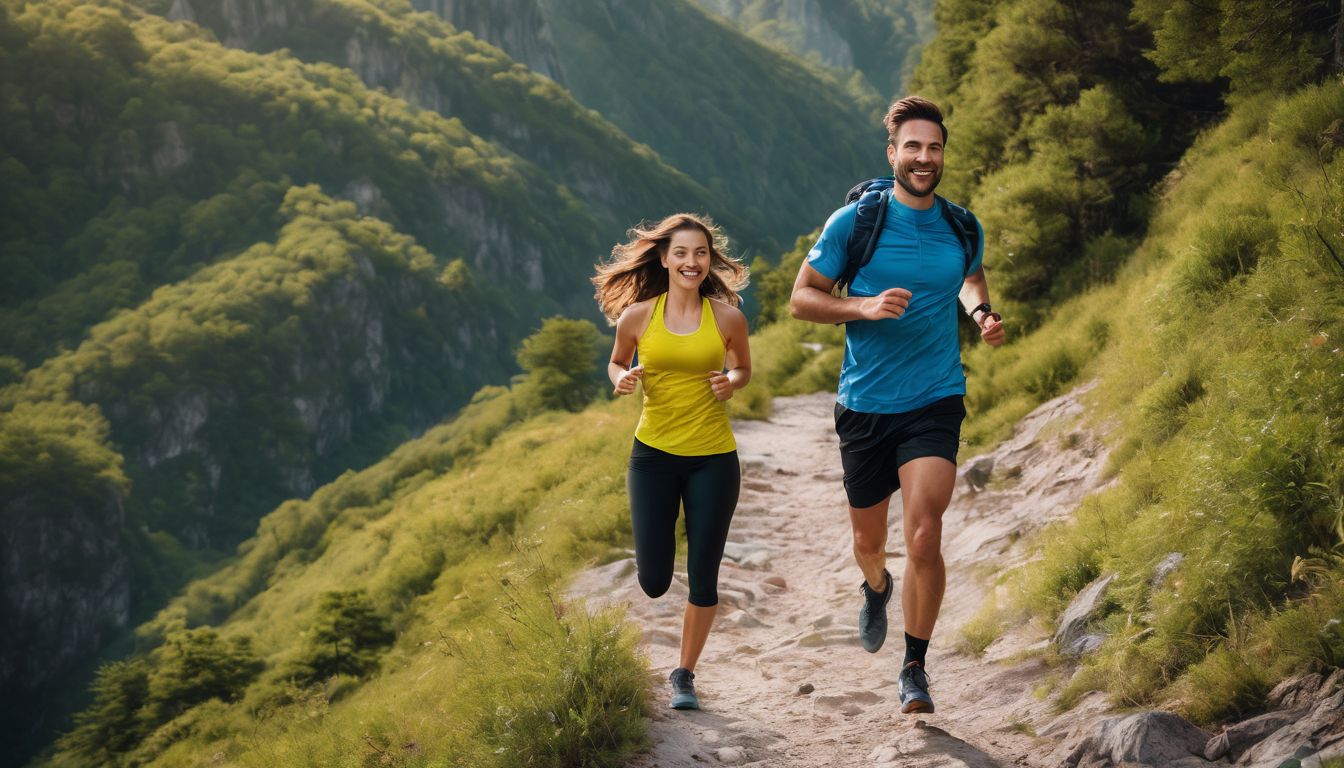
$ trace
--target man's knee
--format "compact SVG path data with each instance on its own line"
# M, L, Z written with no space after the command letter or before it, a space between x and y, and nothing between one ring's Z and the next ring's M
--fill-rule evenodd
M877 533L855 529L854 534L854 548L856 552L866 556L874 556L883 552L886 541L885 532Z
M914 526L907 541L908 557L918 565L937 561L941 555L941 524L936 521L922 523Z

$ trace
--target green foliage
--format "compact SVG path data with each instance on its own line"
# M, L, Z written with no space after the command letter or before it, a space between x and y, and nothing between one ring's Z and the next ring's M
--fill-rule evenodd
M1288 90L1316 80L1326 72L1334 55L1333 29L1341 21L1338 5L1320 0L1283 3L1264 3L1245 0L1222 0L1216 4L1179 1L1134 0L1133 17L1153 29L1153 46L1148 56L1162 69L1163 79L1209 81L1221 78L1227 81L1234 97L1274 90Z
M16 514L25 506L40 508L73 508L88 504L101 506L111 498L125 494L128 487L121 456L107 445L108 424L96 407L71 402L49 401L17 403L12 409L0 412L0 509L6 516Z
M294 676L300 685L318 683L336 675L361 677L377 668L380 650L396 638L384 618L376 612L366 593L360 590L326 592L320 596L316 612L306 636L305 647L295 668Z
M903 84L918 57L921 43L928 37L933 21L931 0L897 3L880 0L848 0L816 4L821 23L810 15L811 8L799 12L796 5L774 0L739 0L735 2L700 2L706 9L724 14L755 38L793 53L798 56L836 69L837 78L851 67L858 82L852 90L873 100L875 109L884 109L888 101L903 90ZM899 54L901 63L893 67L893 61Z
M516 154L559 183L570 185L596 220L588 226L600 233L600 242L616 241L631 223L659 211L699 209L713 211L735 236L753 243L763 236L761 222L743 218L720 190L711 191L633 140L605 118L582 105L556 81L529 70L494 46L427 13L411 13L408 3L377 0L306 0L286 7L303 22L267 25L251 34L239 34L235 19L214 2L196 9L197 21L222 40L241 39L249 50L266 53L282 51L303 61L352 68L369 88L382 89L416 107L437 111L484 139ZM320 130L300 137L306 153L320 159L326 152ZM167 14L172 3L144 0L154 13ZM352 57L345 41L355 41L357 54ZM579 304L565 302L566 308L575 313ZM511 230L524 222L508 222Z
M1052 620L1075 593L1102 572L1117 575L1098 627L1112 638L1084 664L1061 698L1065 704L1099 688L1126 705L1176 707L1199 722L1210 723L1255 712L1274 683L1294 673L1338 664L1344 640L1335 629L1344 610L1344 572L1339 569L1344 462L1340 407L1344 400L1344 362L1337 343L1344 331L1344 271L1334 260L1339 233L1342 160L1319 149L1344 105L1344 84L1326 82L1281 99L1243 104L1196 145L1162 194L1150 232L1113 284L1068 301L1037 330L994 355L971 352L967 437L977 443L1032 405L1070 380L1097 378L1100 384L1087 398L1093 423L1113 423L1111 469L1119 482L1085 502L1072 520L1047 528L1036 545L1042 556L1012 576L1014 607ZM1185 558L1161 586L1152 584L1153 568L1173 551Z
M582 608L574 612L561 607L554 577L528 548L514 548L518 559L504 563L509 575L501 579L500 618L508 622L498 637L502 642L467 647L454 643L452 647L467 660L481 689L499 692L479 699L477 726L494 755L491 765L521 765L557 768L580 765L595 768L621 766L645 740L645 718L648 714L648 682L638 671L643 662L638 646L638 635L619 613L610 611L595 615ZM501 664L499 660L523 653L529 658L526 664Z
M540 4L549 25L566 82L580 102L600 112L635 139L654 148L665 160L703 183L712 192L726 194L736 215L763 223L770 240L746 244L769 253L798 235L799 222L819 223L857 180L874 176L882 168L884 132L880 122L848 97L843 88L778 50L748 41L728 25L712 18L689 0L630 0L577 3L544 0ZM650 40L675 40L689 41L693 55L679 45L650 44ZM703 203L695 202L691 210L702 210Z
M200 628L170 634L152 654L146 701L147 715L155 726L206 700L216 698L227 701L235 698L260 671L260 662L252 650L250 637L236 636L226 640L211 628Z
M553 317L544 321L540 329L523 341L517 353L517 361L525 373L518 387L519 404L528 414L551 410L579 411L604 390L596 378L599 370L597 363L606 339L591 321Z
M57 750L81 758L94 765L117 765L121 755L133 749L145 732L139 713L148 698L148 666L143 658L127 661L113 662L100 668L90 690L94 702L75 716L75 728L57 743Z
M428 760L463 766L514 766L519 754L539 765L618 765L642 742L648 682L635 635L614 615L591 616L579 606L561 604L556 584L573 569L624 544L630 533L622 470L637 411L630 400L602 402L575 414L551 412L518 422L517 392L488 387L460 414L362 472L349 472L305 501L289 501L270 513L230 565L190 586L163 614L137 631L152 676L186 626L208 616L229 637L248 637L266 668L237 700L229 697L198 704L163 722L146 723L128 737L111 760L177 765L200 754L222 754L244 766L359 765L366 760L396 765ZM299 686L293 675L318 652L318 636L338 642L359 633L361 650L339 648L340 662L368 663L362 676L346 672ZM62 740L54 765L88 765L77 749L91 732L78 730ZM382 628L398 629L390 647Z
M1051 304L1107 281L1147 222L1149 192L1169 164L1176 160L1210 113L1209 102L1217 96L1209 86L1172 86L1158 82L1158 70L1141 55L1150 40L1146 27L1131 23L1129 2L1118 0L1081 6L1057 0L998 0L994 2L940 2L935 13L940 29L916 69L914 89L939 102L948 115L949 139L944 194L969 205L981 218L986 231L986 264L997 295L1023 305L1028 328L1039 322Z
M225 639L212 629L204 628L173 633L150 656L102 666L91 688L95 702L75 717L76 728L59 740L57 765L135 765L154 757L158 750L141 742L187 712L210 700L234 701L262 668L246 636Z

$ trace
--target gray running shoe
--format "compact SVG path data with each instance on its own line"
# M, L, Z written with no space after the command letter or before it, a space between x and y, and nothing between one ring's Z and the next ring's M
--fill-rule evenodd
M865 581L860 586L865 599L859 618L859 633L862 646L870 653L876 653L884 643L888 628L886 607L892 595L893 585L891 574L884 568L885 591L881 593L874 592Z
M670 681L672 689L672 695L670 704L671 708L680 710L699 709L698 700L694 687L694 673L685 668L677 667L670 675Z
M936 710L928 691L928 678L922 666L916 661L911 661L901 672L899 676L899 694L902 713L932 713Z

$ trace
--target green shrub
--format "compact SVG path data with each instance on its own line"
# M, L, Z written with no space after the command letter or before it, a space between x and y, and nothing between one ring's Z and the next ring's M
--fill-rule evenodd
M300 685L319 683L338 675L361 677L375 670L378 666L380 651L396 639L386 619L376 612L364 590L330 591L321 595L314 615L305 634L304 648L293 668L292 675Z

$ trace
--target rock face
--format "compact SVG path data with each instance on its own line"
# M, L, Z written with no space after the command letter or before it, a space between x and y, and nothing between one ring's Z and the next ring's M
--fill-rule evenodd
M412 0L416 9L431 11L461 29L470 31L479 38L505 51L514 59L559 83L564 84L564 78L550 28L536 0Z
M42 688L103 645L111 634L128 624L131 598L128 560L121 537L123 512L118 496L111 489L100 503L77 509L53 505L47 500L28 497L4 500L0 539L0 688L7 693L0 701L0 718L6 738L32 739L32 732L17 734L9 729L23 722L35 726L31 709ZM26 752L10 743L5 751Z
M749 26L769 20L786 21L801 37L791 41L793 50L800 55L813 54L828 66L848 70L854 68L854 54L848 41L832 27L823 9L821 0L773 0L761 7L762 3L745 0L700 0L702 6L729 19L736 20ZM750 10L751 16L741 18Z
M1206 745L1205 756L1217 755L1221 758L1235 761L1233 765L1245 768L1277 768L1289 759L1298 759L1301 766L1314 766L1325 758L1344 756L1344 669L1336 669L1328 675L1310 674L1283 681L1267 697L1270 712L1230 726Z

